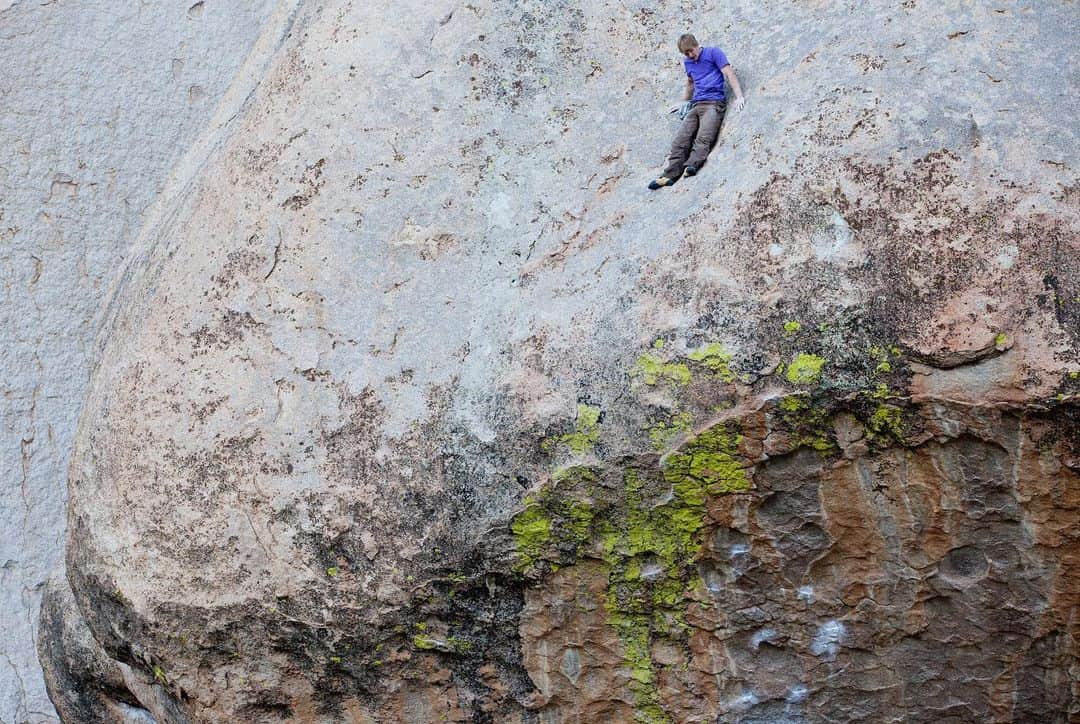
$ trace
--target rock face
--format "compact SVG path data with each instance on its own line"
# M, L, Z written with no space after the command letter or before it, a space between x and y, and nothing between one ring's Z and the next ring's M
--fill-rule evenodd
M0 190L0 361L3 401L0 405L0 632L0 721L7 723L57 721L48 699L34 645L43 582L63 557L67 471L77 420L90 372L90 352L98 327L94 319L116 267L135 238L145 213L166 185L170 169L181 160L210 117L274 7L271 0L231 3L220 2L150 3L133 0L63 3L34 0L0 0Z
M160 721L742 721L1074 721L1080 714L1080 264L1075 113L1075 7L1055 1L1034 10L946 3L736 3L720 12L701 3L327 2L303 4L289 37L234 121L214 137L209 157L127 265L81 422L72 467L67 571L77 608L58 591L41 643L54 693L76 680L102 695L88 709L136 700ZM672 44L687 24L733 59L749 98L698 177L652 195L643 188L675 131L660 109L682 83ZM103 654L122 665L127 689L87 686L88 663ZM68 645L80 616L100 647Z

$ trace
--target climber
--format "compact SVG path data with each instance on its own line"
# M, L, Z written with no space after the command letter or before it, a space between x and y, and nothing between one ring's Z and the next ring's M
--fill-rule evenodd
M682 104L677 104L668 110L672 113L678 112L682 123L672 144L666 167L661 175L647 186L652 190L674 185L681 175L694 176L704 163L718 136L726 109L724 80L729 82L735 94L733 105L736 110L741 110L745 102L739 82L723 51L716 47L702 47L692 34L683 34L678 41L679 52L686 57L683 62L687 78Z

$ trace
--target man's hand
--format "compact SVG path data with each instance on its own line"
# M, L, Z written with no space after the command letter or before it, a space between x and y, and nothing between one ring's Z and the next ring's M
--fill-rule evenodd
M732 66L729 64L722 69L722 73L734 92L736 98L732 103L734 110L741 111L745 105L745 101L741 86Z
M672 106L668 108L668 113L677 113L680 120L684 120L686 116L689 112L692 105L690 101L686 101Z

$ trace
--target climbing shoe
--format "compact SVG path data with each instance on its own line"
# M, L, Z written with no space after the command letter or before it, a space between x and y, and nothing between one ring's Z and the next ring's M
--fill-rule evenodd
M696 175L698 171L697 167L692 165L688 165L685 169L685 176L692 176Z
M676 179L662 176L650 182L648 186L649 190L656 190L663 187L675 185Z

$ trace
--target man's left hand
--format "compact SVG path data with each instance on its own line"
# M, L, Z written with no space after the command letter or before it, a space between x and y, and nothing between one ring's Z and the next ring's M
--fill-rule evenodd
M739 111L743 110L745 103L745 98L741 96L736 98L733 102L733 106L734 110Z

